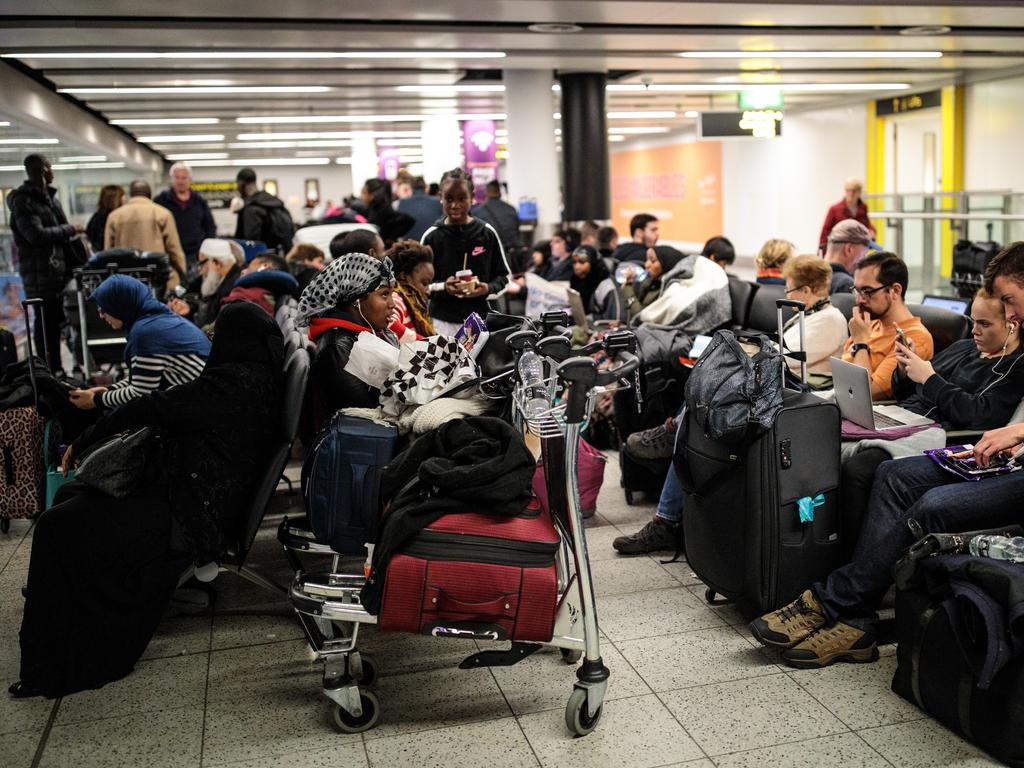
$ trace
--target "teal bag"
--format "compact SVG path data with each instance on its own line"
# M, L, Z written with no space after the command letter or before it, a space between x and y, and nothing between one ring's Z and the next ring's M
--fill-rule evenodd
M46 426L44 433L43 455L46 466L45 483L45 509L52 508L57 491L66 483L74 479L74 469L69 470L67 477L65 477L60 467L60 456L55 464L49 464L50 451L49 447L53 421L49 421Z

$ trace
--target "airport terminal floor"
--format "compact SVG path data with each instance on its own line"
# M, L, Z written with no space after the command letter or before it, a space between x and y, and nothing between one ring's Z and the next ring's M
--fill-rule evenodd
M605 712L597 731L573 740L565 731L563 713L571 672L556 652L542 652L512 667L460 671L458 664L474 650L472 642L370 632L364 647L380 664L381 723L363 735L339 734L330 722L329 703L320 690L320 670L287 603L267 601L266 593L229 573L219 576L213 615L166 617L133 675L97 691L75 694L58 701L0 699L0 725L6 765L174 768L229 765L250 768L344 766L507 766L655 768L665 766L896 766L900 767L1001 765L890 691L896 648L883 645L878 663L799 671L779 664L778 655L756 644L734 607L708 607L703 586L684 562L662 565L668 554L631 558L617 556L609 544L617 536L636 531L651 517L651 505L625 505L613 454L594 516L587 524L605 661L611 672ZM2 669L11 680L17 671L18 591L25 578L32 538L24 523L14 522L12 539L0 543L3 648ZM249 560L282 581L291 575L275 536L282 515L302 513L299 499L281 494L274 500Z

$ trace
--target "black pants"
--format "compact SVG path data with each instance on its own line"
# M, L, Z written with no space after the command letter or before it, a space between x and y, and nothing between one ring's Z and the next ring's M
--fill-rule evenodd
M38 297L43 299L42 313L37 308L35 312L33 339L35 355L45 359L48 352L49 357L48 364L51 371L57 372L62 370L61 353L60 348L61 330L66 321L63 305L63 298L61 294Z
M891 455L882 448L873 447L860 451L842 462L842 475L841 484L842 526L841 533L843 538L846 555L844 559L848 561L856 545L867 514L871 491L877 469L882 463L891 459Z

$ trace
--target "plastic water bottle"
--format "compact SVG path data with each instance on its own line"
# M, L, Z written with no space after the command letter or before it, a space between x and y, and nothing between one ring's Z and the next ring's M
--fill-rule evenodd
M544 364L542 358L531 349L526 349L521 356L518 365L519 375L523 385L525 394L524 416L528 419L536 418L549 408L544 383Z
M1011 537L996 535L980 535L972 538L969 542L969 550L972 555L987 557L993 559L1020 563L1024 563L1024 537L1019 536Z

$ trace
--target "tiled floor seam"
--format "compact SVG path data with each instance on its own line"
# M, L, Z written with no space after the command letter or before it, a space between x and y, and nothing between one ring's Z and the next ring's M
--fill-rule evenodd
M707 753L687 727L676 715L664 700L660 692L654 692L654 695L668 713L680 726L684 732L702 754L704 758L711 759L711 756Z
M852 731L857 732L852 725L845 722L840 714L831 709L828 702L820 699L814 695L814 693L801 683L800 679L795 677L793 673L785 672L784 674L801 688L807 694ZM914 722L920 720L929 719L929 715L922 713L920 717L904 720L900 720L899 723L910 722ZM879 727L887 727L898 723L884 723L880 725L861 729L861 731Z
M58 711L63 699L60 697L55 700L43 730L40 736L40 740L29 768L38 768L42 759L49 737L57 717Z
M212 647L214 620L211 614L209 624L209 649L207 652L207 658L206 677L204 686L203 705L203 714L200 737L200 757L199 762L200 768L203 766L206 734L206 723L210 678L210 670L212 662Z
M769 745L765 745L748 749L735 750L707 756L717 765L718 759L740 754L783 746L790 746L807 742L819 741L825 739L847 734L854 734L856 733L839 721L846 729L845 731L807 738L776 742Z
M488 671L494 681L506 704L512 714L513 719L523 736L525 741L531 752L539 768L543 765L534 747L530 741L509 700L492 668L488 666Z
M857 731L853 731L854 735L862 742L865 744L886 763L894 768L896 768L895 764L883 755L861 735L861 732Z
M362 734L364 742L371 741L423 734L447 730L456 727L475 724L493 722L515 716L514 714L503 714L499 716L491 716L485 717L475 720L461 721L439 726L407 731L403 731L389 735L381 736L374 736L375 731L372 729Z

